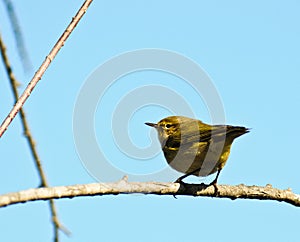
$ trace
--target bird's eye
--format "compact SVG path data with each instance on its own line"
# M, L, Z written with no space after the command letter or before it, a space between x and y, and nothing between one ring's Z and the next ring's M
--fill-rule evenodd
M172 125L171 124L167 124L164 126L168 129L171 128Z

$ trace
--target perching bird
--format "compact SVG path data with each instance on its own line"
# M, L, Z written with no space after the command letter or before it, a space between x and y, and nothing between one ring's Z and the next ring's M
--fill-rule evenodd
M244 134L249 132L249 129L241 126L219 125L209 125L204 123L199 120L181 116L170 116L159 121L157 124L153 123L145 123L145 124L155 128L158 133L158 137L165 157L169 165L174 169L185 174L177 179L176 182L182 182L183 179L191 175L204 177L217 172L216 177L210 185L216 184L221 170L222 170L229 156L232 143L234 139Z

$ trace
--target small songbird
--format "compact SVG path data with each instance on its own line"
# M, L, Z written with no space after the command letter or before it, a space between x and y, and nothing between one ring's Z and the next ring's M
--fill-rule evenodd
M185 174L177 179L175 182L182 182L183 179L191 175L204 177L217 172L215 179L209 185L216 185L220 172L223 168L230 154L230 149L234 139L244 134L249 132L249 129L241 126L219 125L212 125L206 124L199 120L181 116L170 116L159 121L157 124L153 123L144 123L147 125L153 127L157 130L159 139L165 158L170 166L177 171Z

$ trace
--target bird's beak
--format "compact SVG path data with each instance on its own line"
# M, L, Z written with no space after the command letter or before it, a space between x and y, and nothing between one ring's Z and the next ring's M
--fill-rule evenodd
M157 124L153 123L147 123L149 122L145 123L147 125L152 127L157 128Z

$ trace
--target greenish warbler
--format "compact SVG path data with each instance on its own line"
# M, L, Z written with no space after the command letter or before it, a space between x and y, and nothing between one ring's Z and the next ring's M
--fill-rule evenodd
M249 132L249 129L241 126L221 125L212 125L206 124L199 120L181 116L171 116L161 120L157 123L144 123L147 125L155 128L158 133L158 138L160 142L162 150L167 161L170 166L177 171L185 174L177 179L176 182L182 182L183 179L191 175L204 177L217 172L216 177L210 185L216 184L221 170L222 170L229 156L231 146L235 138Z

